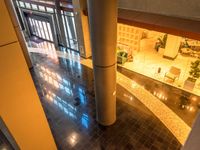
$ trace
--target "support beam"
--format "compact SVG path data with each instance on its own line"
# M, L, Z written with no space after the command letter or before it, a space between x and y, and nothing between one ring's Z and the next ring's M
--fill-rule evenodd
M88 0L89 24L90 22L90 33L92 49L92 56L94 72L95 84L95 93L96 105L97 121L101 124L106 126L114 123L116 119L116 51L117 29L117 0Z
M4 123L4 127L6 127L6 131L11 134L16 143L21 150L55 150L57 149L46 118L43 109L33 82L23 54L22 49L19 43L19 40L17 36L9 14L7 8L5 4L9 0L0 0L0 20L4 20L0 22L0 31L0 81L0 116ZM7 132L2 132L5 134ZM8 138L8 134L6 137Z
M22 33L21 26L20 28L18 17L17 19L15 8L12 2L12 0L5 0L5 3L9 13L10 14L12 23L16 33L17 37L19 41L19 43L22 49L24 57L25 57L26 62L29 69L32 68L32 64L29 56L27 47L25 41L25 39Z

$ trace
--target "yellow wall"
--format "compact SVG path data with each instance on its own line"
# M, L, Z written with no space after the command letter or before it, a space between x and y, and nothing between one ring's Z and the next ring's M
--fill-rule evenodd
M55 150L56 146L49 127L43 110L31 77L27 66L20 46L17 39L10 19L7 10L5 6L4 1L1 0L0 3L0 59L0 114L17 143L22 150Z

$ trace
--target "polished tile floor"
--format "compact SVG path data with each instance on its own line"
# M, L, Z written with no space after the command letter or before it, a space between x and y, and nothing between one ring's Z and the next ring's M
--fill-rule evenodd
M117 84L121 85L123 88L130 92L131 96L124 92L124 96L129 98L125 99L120 99L123 100L130 105L134 106L135 105L135 101L133 101L133 96L135 97L151 111L168 129L177 139L182 145L184 144L191 130L191 127L184 122L172 109L163 103L163 99L167 102L168 98L169 97L163 93L166 91L157 91L156 88L158 86L152 86L150 89L156 90L153 93L149 91L149 89L144 88L144 86L139 82L135 82L135 81L139 80L134 78L132 79L129 75L120 73L119 71L123 70L123 71L127 69L121 69L117 71ZM49 58L46 59L49 59L54 62L58 62L58 57L66 59L70 62L71 65L77 64L81 64L91 69L93 68L92 61L91 59L84 59L80 57L78 53L69 50L62 47L57 50L55 48L52 43L44 42L38 44L34 42L29 43L29 52L44 54ZM152 81L147 83L154 83L151 85L157 84L156 81ZM191 107L187 106L186 105L186 109L191 109ZM179 109L180 111L184 113L184 109ZM171 94L169 95L173 97L173 93L169 93ZM131 74L136 74L138 73L131 72ZM144 81L141 77L140 81ZM171 99L170 102L173 102L173 99ZM163 112L165 112L165 115L163 115ZM140 77L141 76L142 77L143 75L138 76ZM189 113L191 112L186 112Z
M55 141L59 150L72 149L80 150L81 149L89 150L98 149L107 149L109 150L116 149L149 150L147 149L162 150L180 150L181 145L169 130L138 100L133 96L136 105L130 105L121 100L128 98L124 95L132 95L118 84L117 89L117 120L114 125L107 127L100 126L95 119L95 96L93 88L93 76L92 69L86 67L76 62L63 58L58 58L58 61L54 61L42 54L31 53L31 56L34 66L31 72L39 95Z
M192 127L193 124L200 109L200 97L193 94L192 93L181 90L174 87L158 81L140 74L124 68L120 66L118 66L118 71L124 75L135 81L137 83L142 86L148 91L162 102L167 106L181 118L185 123L191 127Z

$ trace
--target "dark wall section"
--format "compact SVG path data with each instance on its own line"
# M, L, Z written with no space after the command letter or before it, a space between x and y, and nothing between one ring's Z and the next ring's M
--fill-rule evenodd
M176 16L185 18L189 18L197 20L200 20L200 4L199 0L118 0L118 4L119 8L123 8L141 11L147 12L160 14L172 16Z

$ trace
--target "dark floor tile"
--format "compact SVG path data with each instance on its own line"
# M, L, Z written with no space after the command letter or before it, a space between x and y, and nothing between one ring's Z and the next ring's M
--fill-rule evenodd
M53 61L40 54L33 54L32 52L31 57L35 67L31 71L31 73L35 84L50 127L56 143L59 150L73 149L76 150L119 150L132 150L159 149L164 148L174 150L180 150L181 145L177 140L159 120L142 104L135 97L135 106L131 106L122 101L123 95L124 93L131 94L121 87L122 86L117 85L117 120L112 126L106 127L100 125L96 122L95 97L93 86L93 73L91 69L81 65L77 67L78 65L69 61L68 59L59 58L58 62ZM168 141L170 137L171 142Z

